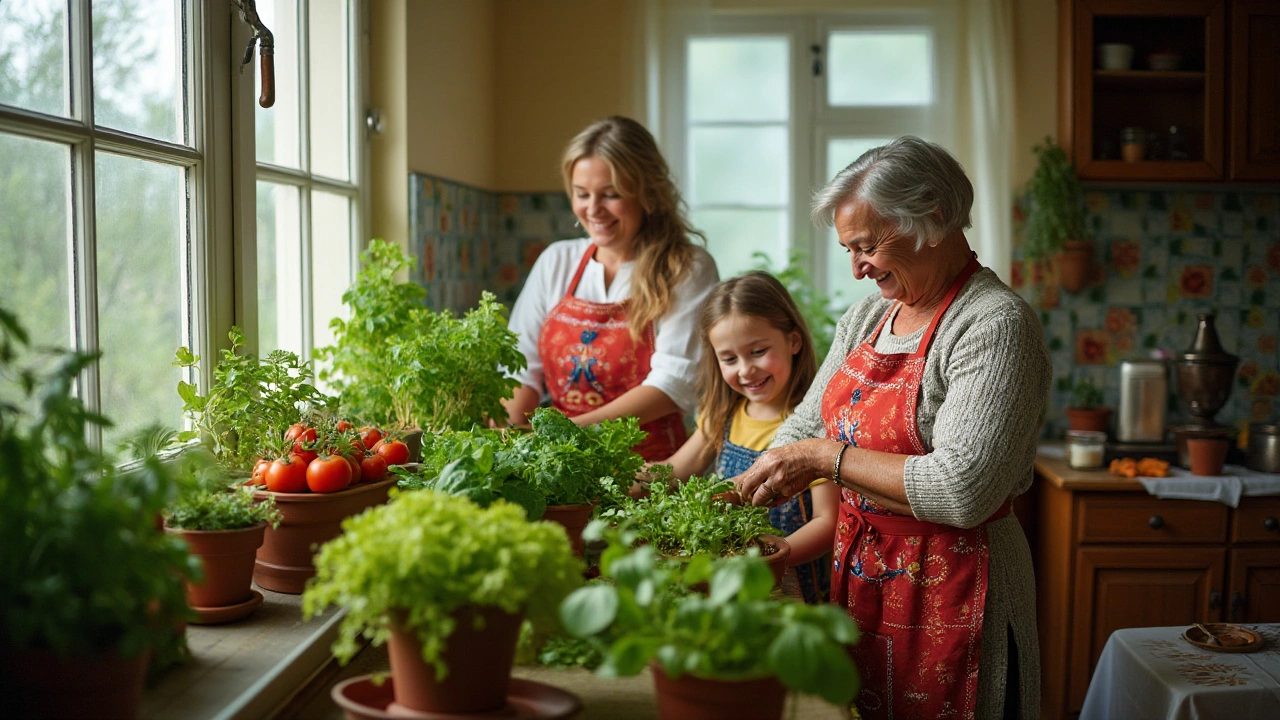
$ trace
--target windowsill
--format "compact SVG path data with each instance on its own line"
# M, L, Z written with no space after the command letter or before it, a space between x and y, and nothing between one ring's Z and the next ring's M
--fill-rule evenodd
M331 609L307 622L302 621L301 597L263 590L254 586L264 597L264 603L249 617L228 625L188 626L187 637L192 657L187 663L166 670L145 689L139 716L154 720L175 719L190 720L270 717L293 698L332 659L330 649L344 611Z

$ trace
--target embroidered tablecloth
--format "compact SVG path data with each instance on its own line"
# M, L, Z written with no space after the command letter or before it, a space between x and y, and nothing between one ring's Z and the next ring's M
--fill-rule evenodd
M1263 636L1265 643L1262 649L1248 654L1217 653L1199 649L1181 638L1187 626L1124 629L1114 632L1107 641L1091 680L1080 716L1081 720L1120 720L1134 718L1166 718L1170 720L1244 720L1252 718L1280 718L1280 624L1244 624Z

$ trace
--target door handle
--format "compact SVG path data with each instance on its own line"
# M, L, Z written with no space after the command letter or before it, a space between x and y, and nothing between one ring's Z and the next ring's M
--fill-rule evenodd
M1222 608L1222 596L1220 592L1216 591L1211 591L1209 595L1208 608L1215 610Z

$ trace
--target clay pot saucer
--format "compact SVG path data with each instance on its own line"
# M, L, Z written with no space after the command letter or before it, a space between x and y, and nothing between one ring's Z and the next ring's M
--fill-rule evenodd
M228 606L204 608L200 607L191 607L198 617L191 623L201 625L210 625L230 623L244 618L253 613L264 601L264 597L258 590L251 590L251 598L244 602Z
M1234 653L1244 653L1256 651L1264 645L1264 640L1259 634L1248 628L1239 625L1227 623L1207 623L1202 626L1213 634L1214 638L1210 639L1203 630L1194 625L1186 630L1182 635L1185 640L1199 648L1215 652Z
M506 718L514 720L554 719L571 717L582 709L581 702L575 695L550 685L512 677L506 706L493 711L468 714L438 713L426 713L402 707L394 702L394 678L389 678L380 686L373 683L371 675L361 675L338 684L331 692L332 698L343 710L347 720L387 720L395 718L406 718L412 720L470 720L484 718Z

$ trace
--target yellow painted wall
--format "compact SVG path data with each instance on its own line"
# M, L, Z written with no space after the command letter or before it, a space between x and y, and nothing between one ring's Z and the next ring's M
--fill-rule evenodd
M372 237L387 239L407 248L408 226L408 182L406 160L408 152L408 135L406 125L406 94L405 31L406 0L371 0L368 6L369 48L369 106L381 110L384 129L382 135L373 135L370 140L369 229Z
M558 169L560 154L569 140L590 122L614 114L635 115L634 95L641 59L636 47L635 22L640 0L498 0L496 16L497 189L513 191L555 190L562 187Z
M1015 103L1016 121L1014 167L1013 179L1016 187L1021 188L1030 176L1034 163L1031 147L1047 135L1057 137L1058 86L1057 69L1057 3L1053 0L1015 0Z
M406 38L405 73L407 93L407 171L426 173L485 188L496 188L495 142L496 112L495 75L496 61L495 4L493 0L409 0L406 10L405 27Z

